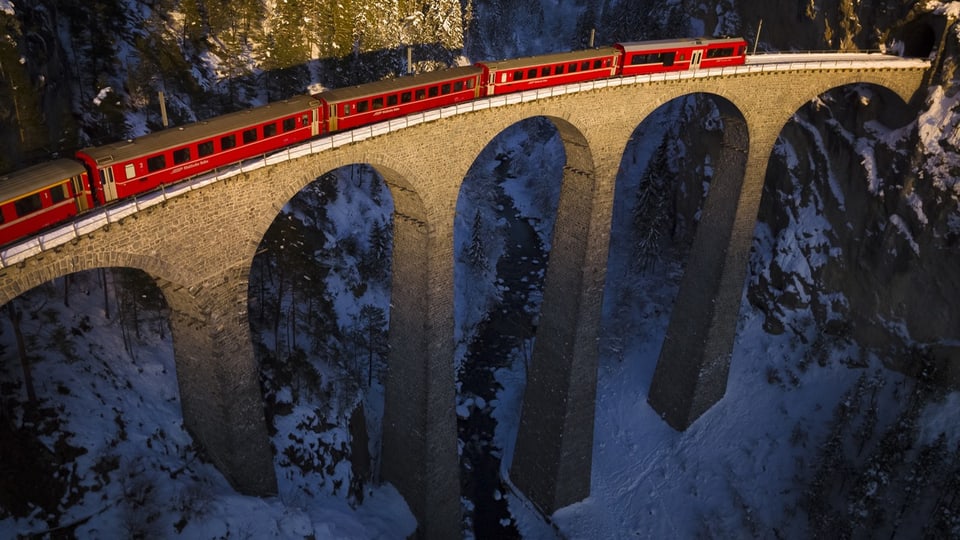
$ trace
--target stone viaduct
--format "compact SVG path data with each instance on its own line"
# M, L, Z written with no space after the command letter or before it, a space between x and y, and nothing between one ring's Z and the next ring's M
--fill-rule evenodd
M259 242L287 201L325 172L353 163L369 163L384 177L395 204L393 274L381 477L397 486L418 520L422 537L459 537L459 476L453 359L454 307L454 214L461 183L481 150L508 126L535 116L547 117L558 130L567 154L536 342L510 479L546 514L589 496L598 351L597 342L615 184L624 149L645 117L670 100L692 93L711 94L719 103L725 124L725 139L649 394L649 402L675 429L684 429L724 395L748 255L769 157L783 126L803 104L834 87L865 82L889 89L892 101L910 101L921 85L928 63L890 60L873 66L814 63L800 67L719 72L707 69L690 77L655 78L537 98L512 96L509 104L454 114L303 156L217 181L143 210L0 270L0 305L38 285L70 273L102 267L134 267L155 278L170 305L176 367L185 424L237 490L258 496L277 492L247 314L248 276Z

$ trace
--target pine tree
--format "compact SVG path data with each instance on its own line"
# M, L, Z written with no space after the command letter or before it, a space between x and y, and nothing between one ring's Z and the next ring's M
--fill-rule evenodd
M644 271L654 266L660 256L665 239L669 236L669 227L672 220L670 213L670 202L672 194L671 175L668 164L669 148L668 136L665 136L644 172L637 190L633 211L633 229L636 240L634 247L634 263L639 271Z
M479 209L475 214L471 231L471 240L467 248L466 258L471 268L480 273L485 272L489 270L489 261L485 253L483 221Z

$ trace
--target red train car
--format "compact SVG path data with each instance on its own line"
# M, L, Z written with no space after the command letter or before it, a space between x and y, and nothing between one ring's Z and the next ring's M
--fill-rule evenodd
M93 206L94 202L86 169L78 162L66 159L58 159L0 177L0 245L37 233L45 228L73 217Z
M699 69L740 65L745 63L747 44L742 38L700 38L696 39L662 40L628 43L619 43L614 45L621 53L623 65L620 73L624 76Z
M278 149L311 138L319 133L320 123L318 101L309 96L298 96L288 100L225 115L206 121L149 134L139 138L96 147L86 148L77 152L77 157L85 163L94 175L98 202L103 203L133 195L204 172Z
M493 62L486 62L478 64L484 68L485 95L496 95L615 76L618 72L620 52L613 47L600 48Z
M479 97L481 68L468 66L390 79L348 88L330 90L314 95L323 105L325 123L322 134L350 129L425 110L447 106Z

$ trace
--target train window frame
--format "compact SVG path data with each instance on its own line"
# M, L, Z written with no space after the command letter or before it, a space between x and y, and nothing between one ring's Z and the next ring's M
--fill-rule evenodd
M343 116L347 116L351 115L351 107L349 103L345 104L344 103L342 110L342 114Z
M136 169L134 163L127 163L124 167L126 179L130 180L136 177Z
M392 94L388 96L387 97L387 106L390 107L396 106L398 103L398 95L396 94Z
M214 144L213 140L209 140L198 143L197 148L198 157L200 158L205 157L211 155L215 152Z
M453 85L454 92L459 92L463 91L465 85L465 81L455 81Z
M263 138L267 138L271 137L276 136L278 131L276 122L272 122L262 126L263 132Z
M291 117L282 120L281 125L282 123L282 129L284 133L296 130L297 121L296 117Z
M560 64L560 65L555 66L554 73L556 75L561 75L563 74L565 70L565 66L564 64Z
M663 66L670 67L674 65L676 57L676 52L667 52L665 53L661 53L660 55Z
M355 103L355 107L358 114L360 114L368 112L370 105L368 100L362 100Z
M191 157L190 147L184 147L182 148L176 149L172 152L173 160L174 165L178 165L190 161Z
M601 69L603 66L603 60L599 59L595 59L593 63L593 69Z
M231 149L236 148L237 144L236 138L236 134L230 134L220 138L220 146L222 151Z
M580 71L586 71L590 70L590 61L588 60L584 60L586 61L581 62L580 69Z
M18 218L19 217L23 217L39 211L43 208L42 199L40 193L35 193L24 197L23 197L14 201L14 207Z
M468 90L472 90L474 87L474 80L472 79L468 79L466 82L466 87Z
M568 70L567 68L568 73L576 73L578 70L578 64L576 63L570 63L568 66Z
M426 90L423 88L419 88L415 90L415 100L419 101L425 99L426 95Z
M445 83L441 85L440 90L441 95L446 95L450 93L451 91L451 84L449 83Z
M400 102L403 104L409 103L414 100L413 99L413 92L411 91L407 91L400 94Z
M537 74L538 70L535 68L530 68L532 69L528 69L526 78L528 79L532 79L537 78Z
M550 76L551 72L551 67L549 66L545 66L540 69L541 77L545 77Z
M149 173L160 171L166 168L166 158L164 154L160 154L147 158L146 161L147 169Z
M432 86L428 88L428 97L433 98L437 97L439 94L439 87L437 86Z
M511 79L515 82L518 81L523 80L523 70L515 70L513 73L513 78Z
M258 138L257 128L255 127L244 130L241 132L242 140L242 144L246 145L256 142Z
M384 108L384 100L382 96L376 97L371 100L371 110L377 110Z
M56 204L61 202L69 198L68 185L65 183L54 187L50 190L51 198L52 203Z

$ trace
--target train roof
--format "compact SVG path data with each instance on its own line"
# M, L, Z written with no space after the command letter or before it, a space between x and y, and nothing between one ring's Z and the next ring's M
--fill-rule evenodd
M616 48L610 47L602 47L600 48L588 49L559 53L534 56L490 62L480 62L491 70L507 70L527 67L577 61L586 59L590 59L617 54Z
M84 173L85 169L79 162L68 159L59 159L44 163L0 176L0 201L7 201L33 192Z
M208 139L249 126L282 118L313 108L319 103L310 95L301 95L266 105L215 117L208 120L166 129L139 137L96 147L85 148L79 152L95 160L98 165L113 162L121 162L191 143Z
M407 76L387 79L363 85L327 90L313 96L317 99L321 99L329 104L402 91L406 89L419 87L482 74L482 68L474 66L464 66Z
M622 42L617 44L618 47L622 47L625 52L632 52L648 50L658 50L672 48L691 48L711 44L739 44L745 42L743 38L735 37L716 38L710 37L702 37L700 38L670 39L643 41L639 42Z

